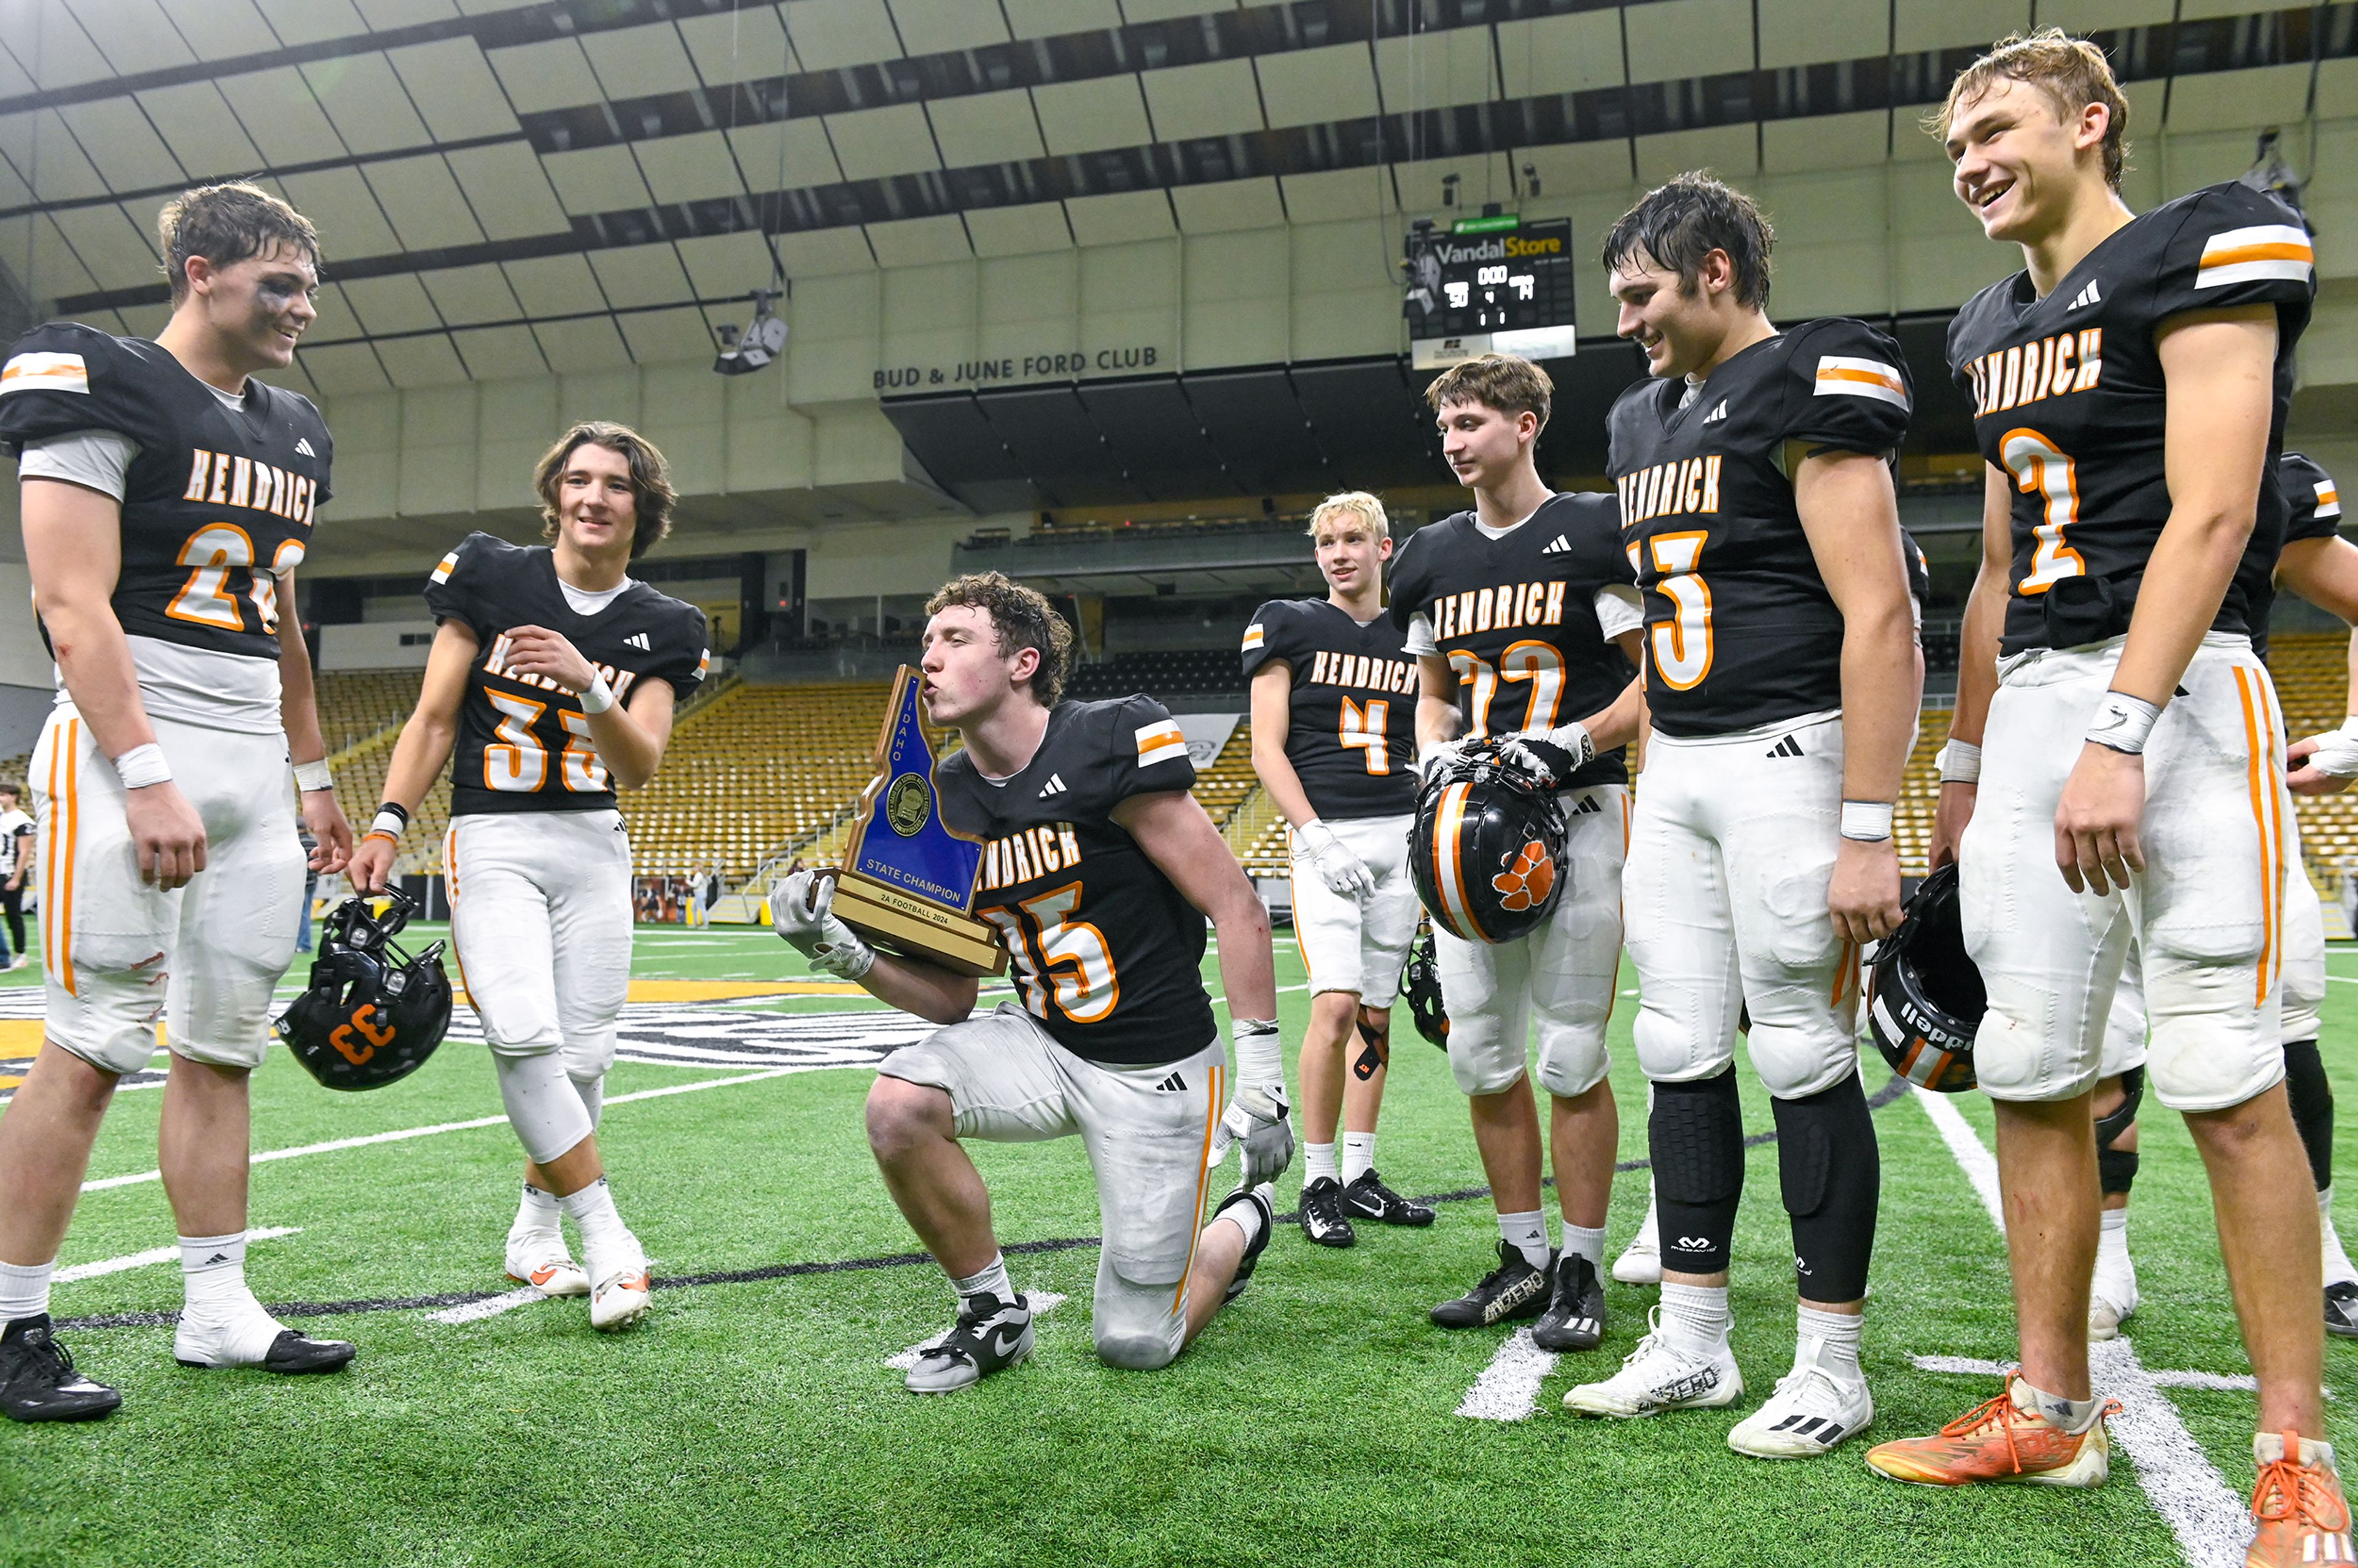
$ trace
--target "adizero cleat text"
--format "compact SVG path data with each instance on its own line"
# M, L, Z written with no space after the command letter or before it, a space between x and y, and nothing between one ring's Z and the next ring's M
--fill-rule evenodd
M1354 1179L1343 1191L1344 1203L1351 1216L1386 1225L1418 1227L1433 1225L1436 1212L1431 1206L1417 1203L1387 1187L1378 1172L1371 1168Z
M1727 1444L1735 1452L1759 1458L1807 1458L1822 1455L1872 1425L1875 1405L1864 1378L1825 1366L1823 1343L1812 1338L1800 1348L1793 1370L1779 1379L1771 1397L1730 1432Z
M2074 1434L2039 1411L2020 1408L2013 1395L2017 1374L2008 1373L2005 1390L1950 1422L1931 1437L1898 1440L1877 1445L1865 1455L1869 1467L1891 1478L1925 1486L1952 1486L1993 1482L2083 1487L2101 1485L2109 1476L2109 1444L2104 1419L2121 1408L2109 1400L2087 1429Z
M1232 1192L1216 1206L1213 1217L1217 1220L1220 1214L1239 1204L1249 1203L1260 1209L1260 1223L1256 1236L1247 1246L1223 1296L1223 1303L1234 1302L1246 1289L1262 1254L1268 1247L1275 1224L1274 1208L1264 1185L1241 1187Z
M963 1307L954 1326L939 1339L920 1348L918 1364L906 1374L905 1385L913 1393L930 1394L955 1392L1029 1357L1034 1347L1033 1316L1026 1296L1020 1293L1005 1304L989 1294L978 1295Z
M651 1277L644 1264L622 1270L599 1284L591 1293L590 1320L593 1328L601 1332L619 1332L633 1325L648 1313L651 1297Z
M1605 1298L1600 1279L1594 1265L1585 1257L1571 1253L1559 1257L1548 1303L1533 1329L1533 1342L1541 1349L1553 1353L1592 1350L1600 1343L1605 1327Z
M1578 1412L1602 1417L1640 1418L1673 1410L1722 1408L1735 1402L1743 1393L1743 1379L1732 1354L1724 1346L1712 1352L1697 1352L1674 1345L1660 1332L1659 1306L1649 1315L1650 1331L1611 1379L1574 1388L1564 1396L1564 1406Z
M1538 1315L1545 1307L1554 1271L1553 1259L1547 1269L1534 1268L1518 1249L1502 1239L1498 1245L1499 1264L1466 1294L1431 1308L1430 1321L1444 1328L1481 1327Z
M17 1422L64 1422L93 1420L109 1414L123 1403L118 1390L94 1381L77 1369L69 1352L54 1340L51 1318L44 1314L10 1322L0 1334L0 1412Z
M1314 1244L1336 1249L1347 1248L1356 1243L1356 1234L1349 1217L1345 1212L1343 1187L1336 1178L1325 1175L1304 1185L1300 1199L1299 1220L1303 1235Z
M2255 1520L2255 1534L2247 1550L2246 1568L2291 1568L2295 1564L2353 1563L2351 1512L2336 1472L2323 1464L2299 1463L2300 1439L2292 1433L2281 1436L2284 1456L2260 1465L2251 1507Z
M546 1237L522 1238L511 1236L506 1250L505 1268L506 1276L518 1283L530 1285L550 1297L573 1297L590 1294L591 1286L586 1271L572 1259L560 1238Z
M2343 1337L2358 1337L2358 1284L2337 1282L2324 1288L2324 1327L2329 1334Z

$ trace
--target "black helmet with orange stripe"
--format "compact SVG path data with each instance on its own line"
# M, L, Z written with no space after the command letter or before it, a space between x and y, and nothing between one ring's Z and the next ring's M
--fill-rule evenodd
M303 1066L324 1087L341 1091L379 1088L412 1073L428 1058L447 1033L453 1007L453 990L441 960L445 944L437 940L413 957L393 941L419 906L415 900L395 889L384 896L388 907L380 915L363 897L349 899L327 915L307 988L273 1027Z
M1900 928L1878 946L1872 966L1868 994L1869 1026L1877 1047L1897 1076L1925 1089L1965 1093L1977 1086L1973 1054L1978 1026L1987 1008L1984 980L1963 942L1957 867L1952 862L1927 876L1909 899Z
M1563 894L1566 823L1547 773L1531 763L1527 750L1489 740L1463 744L1455 756L1433 770L1422 789L1411 849L1412 873L1421 900L1435 925L1464 940L1499 943L1514 940L1540 925Z

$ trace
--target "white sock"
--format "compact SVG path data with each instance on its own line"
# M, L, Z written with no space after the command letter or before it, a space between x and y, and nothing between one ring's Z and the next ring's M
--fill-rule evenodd
M1337 1175L1336 1144L1329 1143L1304 1143L1304 1186L1322 1179L1336 1179Z
M1862 1375L1858 1359L1863 1326L1863 1315L1829 1313L1801 1305L1797 1314L1797 1367L1800 1360L1800 1350L1814 1339L1820 1344L1819 1365L1828 1370L1855 1379Z
M1346 1131L1343 1140L1343 1157L1341 1179L1347 1186L1372 1169L1375 1162L1376 1133Z
M242 1230L215 1237L178 1237L182 1266L187 1305L190 1311L209 1315L233 1311L254 1300L244 1280L243 1270L248 1234Z
M2320 1439L2300 1438L2300 1453L2295 1456L2297 1463L2319 1466L2338 1475L2332 1444ZM2284 1437L2282 1433L2262 1432L2255 1434L2254 1450L2256 1464L2266 1465L2286 1457Z
M1259 1238L1263 1229L1262 1213L1260 1207L1252 1204L1239 1203L1225 1207L1216 1218L1233 1224L1243 1232L1248 1249ZM1273 1213L1273 1193L1271 1184L1264 1183L1255 1189L1265 1200L1270 1200Z
M1666 1338L1678 1348L1705 1353L1725 1350L1731 1320L1727 1287L1700 1287L1665 1282L1661 1289L1660 1323Z
M2101 1274L2110 1266L2116 1271L2125 1270L2131 1263L2126 1236L2127 1208L2101 1211L2096 1268Z
M2085 1432L2097 1419L2104 1404L2101 1399L2073 1400L2038 1390L2017 1375L2012 1386L2014 1405L2021 1411L2042 1413L2068 1433L2076 1433Z
M2353 1265L2338 1235L2331 1215L2333 1187L2330 1184L2318 1192L2321 1238L2324 1282L2329 1285L2339 1283L2358 1283L2358 1267Z
M601 1177L585 1187L558 1200L562 1211L574 1219L580 1231L586 1271L594 1284L644 1262L644 1254L637 1238L622 1222L614 1205L606 1179Z
M1002 1305L1011 1303L1016 1295L1007 1271L1003 1253L995 1253L993 1258L984 1269L964 1278L953 1278L951 1283L959 1296L962 1309L971 1304L975 1296L988 1294Z
M561 1234L559 1223L561 1210L556 1196L525 1182L523 1185L520 1205L510 1233L512 1237Z
M1602 1267L1606 1233L1603 1227L1591 1228L1574 1225L1567 1220L1563 1226L1563 1253L1566 1257L1576 1255L1586 1259L1593 1266Z
M28 1265L0 1263L0 1325L44 1314L49 1311L51 1280L57 1266L54 1259L46 1263Z
M1499 1213L1497 1217L1501 1238L1518 1249L1533 1269L1544 1270L1549 1264L1550 1244L1543 1211L1535 1210L1522 1213Z

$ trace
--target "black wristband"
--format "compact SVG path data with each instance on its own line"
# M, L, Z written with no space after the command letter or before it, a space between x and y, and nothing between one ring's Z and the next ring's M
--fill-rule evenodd
M389 813L397 817L405 829L410 824L411 818L409 812L395 803L389 801L381 802L376 815L380 816Z

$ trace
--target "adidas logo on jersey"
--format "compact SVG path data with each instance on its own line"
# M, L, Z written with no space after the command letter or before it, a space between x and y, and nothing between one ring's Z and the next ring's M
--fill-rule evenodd
M1155 1086L1157 1092L1185 1092L1186 1087L1180 1074L1174 1071Z
M1540 553L1543 556L1570 553L1573 547L1565 535L1558 535L1550 544L1542 547Z
M298 438L295 449L297 453L308 457L316 457L316 453L307 438Z
M2066 308L2067 314L2101 302L2102 297L2098 280L2092 278Z
M646 633L643 632L631 634L624 638L625 644L644 651L651 651L651 644Z
M1066 788L1059 774L1052 773L1051 777L1039 792L1037 798L1045 798L1066 792Z
M1704 418L1701 423L1707 424L1724 421L1726 416L1727 409L1727 403L1723 399Z
M1799 758L1805 754L1795 735L1788 734L1766 755L1773 758Z

